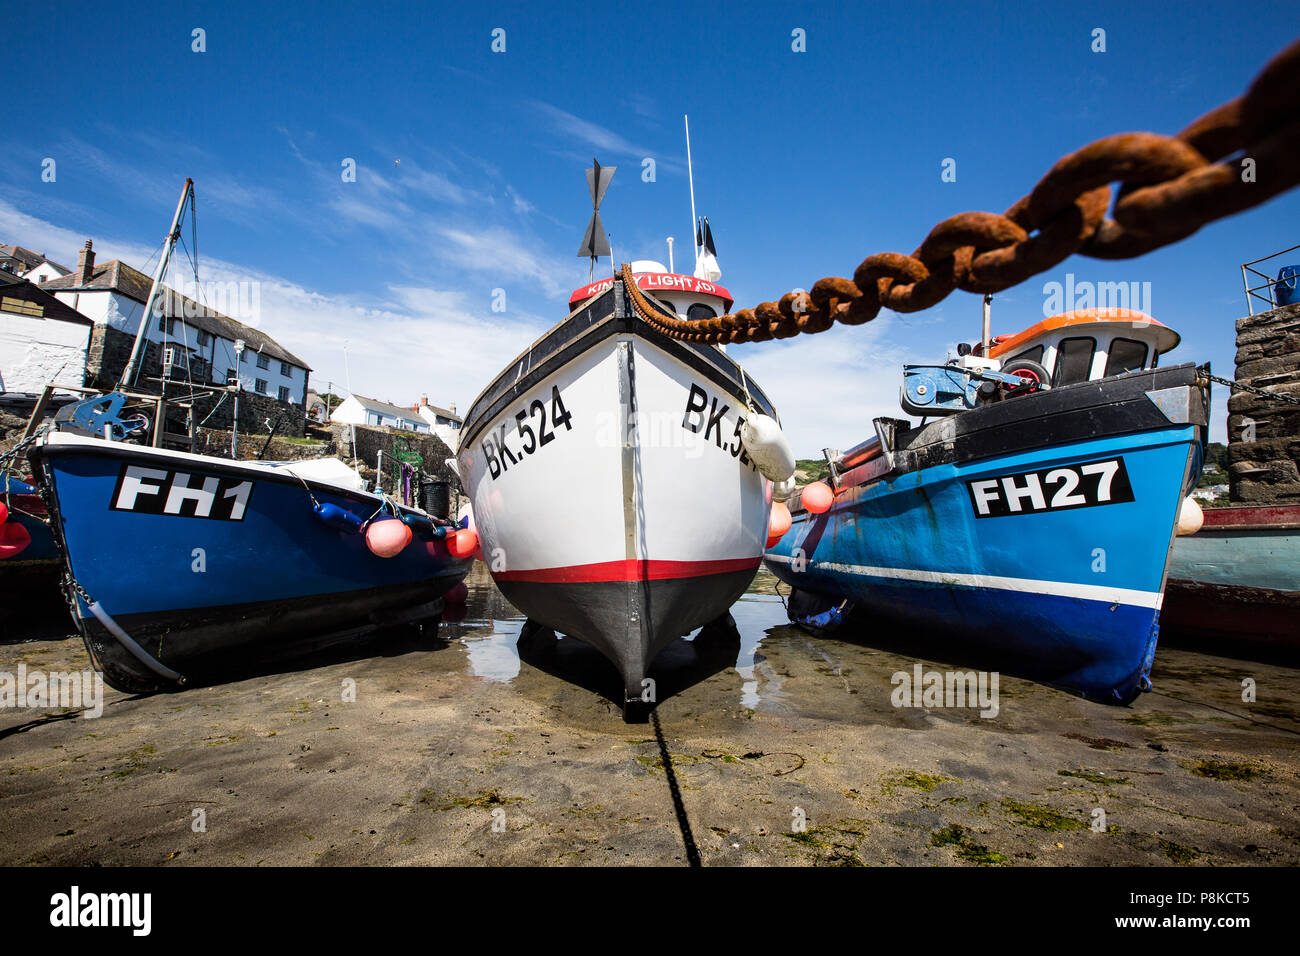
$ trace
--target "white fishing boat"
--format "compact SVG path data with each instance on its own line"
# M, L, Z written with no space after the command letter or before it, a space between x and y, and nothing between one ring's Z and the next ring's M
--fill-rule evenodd
M788 478L794 467L770 401L734 360L718 347L673 340L655 330L642 316L646 307L695 321L715 317L731 307L731 295L716 283L711 237L702 234L701 253L709 278L676 274L657 262L642 261L573 292L570 314L517 357L474 402L465 418L457 467L471 499L483 559L506 598L529 618L532 626L588 641L612 661L623 675L626 720L641 719L655 702L651 662L668 643L724 616L750 583L761 561L769 530L773 480ZM595 259L610 252L595 213L583 251ZM594 205L598 206L610 168L589 171Z

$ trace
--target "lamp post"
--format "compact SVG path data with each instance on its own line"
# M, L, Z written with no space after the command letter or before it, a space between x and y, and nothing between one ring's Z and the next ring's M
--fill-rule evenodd
M239 368L242 358L242 354L246 347L245 339L235 339L234 350L236 357L235 376L233 396L231 455L232 460L238 460L237 441L238 419L239 408L238 403L238 396L240 391Z

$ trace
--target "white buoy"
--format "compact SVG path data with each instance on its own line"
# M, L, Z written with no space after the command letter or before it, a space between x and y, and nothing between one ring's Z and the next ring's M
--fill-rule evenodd
M1204 518L1203 512L1198 502L1188 495L1181 504L1177 524L1177 534L1181 536L1194 534L1200 530L1203 524Z
M773 482L784 482L795 473L795 460L792 450L779 425L773 418L759 413L747 417L741 429L741 439L745 449L754 461L760 473Z
M793 478L773 482L773 500L785 502L793 495L796 486Z

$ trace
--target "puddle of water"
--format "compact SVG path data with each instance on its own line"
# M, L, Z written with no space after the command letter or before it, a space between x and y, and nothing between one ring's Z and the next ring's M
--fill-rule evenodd
M489 681L509 683L519 676L521 665L517 644L525 618L504 599L481 564L476 564L466 582L469 592L462 616L457 620L443 620L443 637L449 641L460 641L467 650L469 668L474 675ZM781 690L782 679L767 663L760 649L771 628L789 625L784 604L774 590L776 579L765 571L760 571L749 589L731 609L740 637L739 651L733 666L740 679L737 687L738 701L743 708L756 709L760 702L773 706L785 697ZM670 667L680 658L669 649L662 657ZM699 633L698 629L684 639L692 645Z

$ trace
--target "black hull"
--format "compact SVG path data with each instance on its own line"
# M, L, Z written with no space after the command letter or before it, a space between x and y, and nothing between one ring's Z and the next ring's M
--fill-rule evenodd
M437 620L442 610L443 578L397 586L248 604L116 616L115 622L157 661L185 676L187 683L200 682L239 672L253 662L290 657L327 645L364 640L383 628L407 622ZM143 664L94 617L77 621L88 652L110 686L127 693L151 693L180 688L176 683L158 675Z
M501 580L496 581L506 600L535 620L554 630L592 645L617 666L623 681L625 706L632 712L644 709L636 705L655 703L643 699L643 679L652 676L653 659L674 640L721 617L746 590L758 569L751 569L695 577L629 581L583 582L536 582Z

